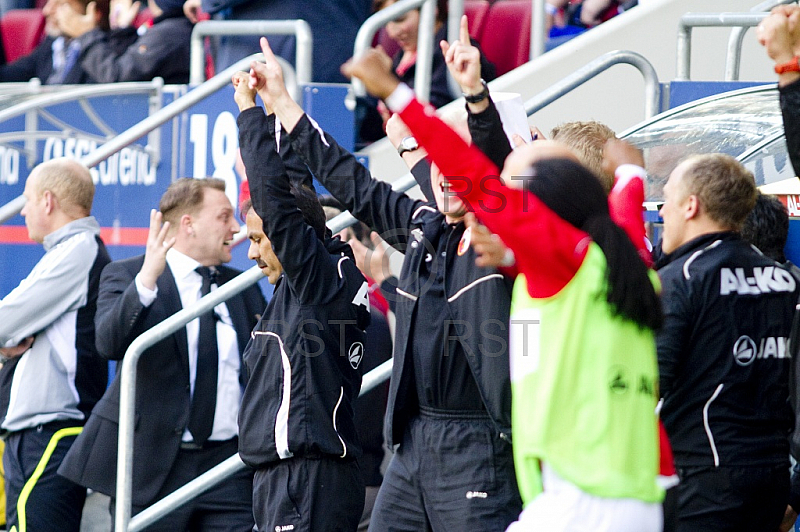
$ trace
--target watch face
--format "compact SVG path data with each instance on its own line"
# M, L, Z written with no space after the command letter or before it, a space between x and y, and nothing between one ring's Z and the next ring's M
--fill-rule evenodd
M403 149L410 151L410 150L414 150L418 148L418 144L415 138L411 137L407 137L402 140L401 144Z

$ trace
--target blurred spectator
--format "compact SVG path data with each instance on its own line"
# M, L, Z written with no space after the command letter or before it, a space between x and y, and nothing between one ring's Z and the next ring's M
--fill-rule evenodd
M0 0L0 17L6 13L11 10L18 9L29 9L34 8L34 0Z
M79 38L81 50L80 63L93 82L106 83L128 81L148 81L156 77L162 77L166 83L183 84L189 81L190 40L193 24L183 15L182 0L148 0L148 8L154 18L151 25L143 25L137 30L133 24L139 9L139 1L132 4L128 0L126 5L115 4L115 28L108 32L96 25Z
M0 82L27 81L35 77L40 79L45 84L78 84L92 81L80 64L81 46L80 40L75 38L95 27L108 31L109 0L48 0L42 9L46 20L47 37L29 55L19 58L11 64L0 66Z
M314 42L313 81L322 82L341 83L345 81L339 70L339 66L351 57L357 31L369 15L369 0L185 0L184 11L189 20L197 22L200 11L213 15L215 19L243 21L248 20L282 20L303 19L310 25ZM259 47L257 36L220 37L215 60L216 71L220 72L237 61L254 53ZM295 36L277 36L270 36L270 42L275 53L293 65L295 60Z
M420 10L415 9L386 24L387 35L399 44L400 49L392 59L392 69L401 80L413 88L415 81ZM429 101L434 107L439 108L454 100L448 84L447 67L439 43L447 38L448 0L437 0L437 8L433 42L434 46ZM375 101L373 97L362 100L363 114L359 135L362 142L371 142L383 137L383 126L390 115L383 104L379 104L377 108L380 114L381 120L371 106ZM490 81L496 78L496 67L481 54L481 70L484 81ZM373 0L373 10L377 12L394 4L398 0ZM471 39L471 43L480 50L477 40Z
M590 28L595 26L638 4L637 0L546 0L547 18L547 28L561 28L568 26Z

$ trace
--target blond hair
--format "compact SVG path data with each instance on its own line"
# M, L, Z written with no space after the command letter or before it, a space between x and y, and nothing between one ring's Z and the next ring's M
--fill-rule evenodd
M578 156L581 162L595 174L602 184L607 195L610 191L614 182L614 174L605 172L602 167L604 147L607 141L616 137L616 133L606 125L596 121L574 121L558 125L551 130L551 139L558 141L570 147Z
M77 218L88 216L91 212L95 188L89 169L84 165L74 160L63 158L59 158L42 163L35 168L35 175L34 188L39 198L45 191L50 191L58 201L61 210L66 214L72 217Z

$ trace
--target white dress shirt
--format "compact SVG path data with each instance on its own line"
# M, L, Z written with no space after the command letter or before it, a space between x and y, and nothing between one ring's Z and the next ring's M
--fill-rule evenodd
M238 436L238 412L242 394L239 382L240 359L236 332L226 305L222 302L213 309L218 318L216 322L217 329L218 361L217 396L213 428L209 440L225 441ZM194 270L202 264L173 248L167 252L166 260L177 285L183 309L195 304L201 297L202 276ZM188 344L190 393L194 394L198 351L199 317L185 324ZM142 285L138 274L135 281L140 301L145 307L149 307L156 299L158 289L150 290ZM182 441L192 441L191 433L186 429L182 437ZM214 284L211 288L212 292L218 285Z

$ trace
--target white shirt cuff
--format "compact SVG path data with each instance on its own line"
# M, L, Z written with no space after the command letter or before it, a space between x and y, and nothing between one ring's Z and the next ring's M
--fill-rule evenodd
M135 284L139 298L140 303L145 307L149 307L155 300L157 296L158 289L157 285L152 291L143 285L140 279L140 274L137 274L135 278Z
M388 108L393 112L398 113L404 110L415 97L413 90L409 86L404 83L400 83L392 93L392 94L384 100Z
M638 165L630 164L623 164L616 169L615 174L617 181L615 188L624 188L630 180L636 177L644 180L646 176L646 170Z

